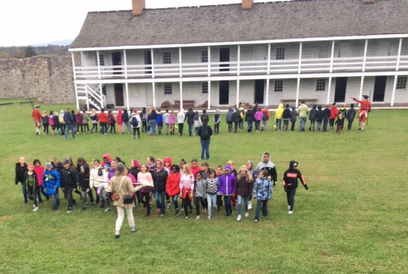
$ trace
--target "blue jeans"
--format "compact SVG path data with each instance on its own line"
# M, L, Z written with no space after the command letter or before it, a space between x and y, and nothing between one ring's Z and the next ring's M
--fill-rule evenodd
M211 214L211 208L217 209L217 194L207 194L207 204L208 202L207 209L207 213L209 217L213 216Z
M281 124L282 120L280 119L276 119L276 130L281 130Z
M244 200L244 208L246 214L248 211L248 203L249 197L247 196L242 196L238 195L238 215L241 215L242 211L242 200Z
M201 140L201 145L202 149L201 154L201 159L204 159L204 152L206 155L206 159L208 160L210 157L209 150L210 140Z
M253 219L259 220L259 215L262 208L262 214L265 218L268 215L267 210L267 201L269 200L257 200L256 213L255 218Z
M154 135L156 131L156 121L154 120L149 120L149 131L151 135Z
M57 194L52 194L51 197L52 203L52 207L53 209L57 209L58 203L58 194L56 193Z
M300 117L300 131L304 131L306 125L306 121L307 117Z
M192 134L194 123L188 123L188 128L189 134L191 137ZM195 130L195 133L197 133L197 130Z
M178 194L174 196L172 197L171 197L175 208L177 211L178 207L178 197L179 195Z
M27 190L26 183L22 183L22 191L24 199L24 202L27 203ZM33 198L34 199L36 199L35 194Z
M122 125L122 134L126 133L125 132L125 125L129 134L130 132L130 128L129 123L127 123L123 122Z
M248 126L248 127L247 131L250 132L252 131L253 122L247 122Z
M323 130L321 131L326 132L327 130L328 120L329 122L328 118L324 118L323 123Z
M224 196L224 200L225 204L226 215L228 216L232 214L231 196Z
M68 137L69 131L73 132L72 133L73 140L74 138L75 140L75 135L74 124L66 124L65 135L65 139L69 138Z
M160 214L165 214L165 203L166 193L165 191L159 192L161 191L154 191L155 197L157 209L160 209Z

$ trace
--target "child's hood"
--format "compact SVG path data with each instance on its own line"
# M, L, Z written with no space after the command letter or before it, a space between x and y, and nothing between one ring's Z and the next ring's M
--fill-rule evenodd
M164 159L164 163L169 163L169 167L173 166L172 165L172 158L168 157Z
M106 158L110 164L112 161L112 159L109 153L108 153L106 154L105 154L103 158L105 159Z
M135 168L140 168L140 164L138 160L132 160L133 166Z

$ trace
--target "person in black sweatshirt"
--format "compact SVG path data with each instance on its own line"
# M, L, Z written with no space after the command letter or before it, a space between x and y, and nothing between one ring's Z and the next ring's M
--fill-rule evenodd
M64 168L62 169L60 173L61 179L61 185L65 190L67 192L68 204L68 209L67 213L71 213L76 202L73 198L73 191L76 190L77 184L77 177L76 170L73 170L70 166L70 162L69 160L65 160L63 164Z
M195 113L192 108L189 108L189 109L186 114L185 116L185 120L187 120L188 126L189 136L192 136L193 129L194 123L194 119ZM197 115L198 117L198 113L197 111Z
M347 112L346 118L348 121L348 130L351 130L352 126L352 124L356 115L356 110L354 108L354 104L352 104L351 103L350 108Z
M313 105L312 109L310 111L309 116L310 124L309 131L315 131L315 125L317 117L317 112L316 105Z
M295 106L293 106L291 111L290 113L291 127L291 131L294 131L295 129L296 122L298 114L297 110L296 110Z
M283 117L283 130L286 131L288 130L288 127L291 116L290 113L291 112L289 108L289 104L287 104L286 103L285 108L283 112L282 119Z
M327 124L328 126L329 119L331 115L331 110L329 109L329 105L326 105L324 110L323 111L323 128L322 132L326 132L327 130Z
M240 113L239 109L236 108L233 114L233 117L232 117L234 124L234 130L236 134L237 132L237 130L239 125L240 119Z
M317 120L317 131L320 131L321 130L321 126L323 119L323 112L322 107L320 104L317 109L316 122Z
M308 190L308 186L301 173L297 168L299 164L295 161L290 161L289 168L289 169L285 171L282 182L283 184L284 189L287 195L288 209L288 214L293 214L294 206L294 202L297 186L298 188L298 180L299 178L301 182L305 189Z
M15 185L18 185L18 183L21 183L22 187L22 191L24 200L24 203L27 204L28 202L27 197L27 188L25 179L25 175L28 169L27 168L27 164L25 163L25 159L24 157L20 157L19 162L15 164Z
M247 111L245 116L245 120L248 124L248 128L247 130L249 134L252 130L253 123L255 119L254 117L255 113L251 106L250 106Z

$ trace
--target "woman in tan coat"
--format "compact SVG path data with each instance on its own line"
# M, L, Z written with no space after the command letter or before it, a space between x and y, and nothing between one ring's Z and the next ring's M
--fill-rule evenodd
M114 201L114 205L117 206L118 217L116 221L115 234L115 238L119 240L121 227L125 216L125 211L127 216L130 229L132 233L136 232L133 213L132 209L135 205L133 201L131 204L123 204L123 196L131 194L129 193L135 193L145 187L143 186L139 186L134 189L131 179L125 175L125 167L122 163L118 163L116 170L116 176L113 177L110 184L108 188L111 193L115 192L119 195L119 199L116 201Z

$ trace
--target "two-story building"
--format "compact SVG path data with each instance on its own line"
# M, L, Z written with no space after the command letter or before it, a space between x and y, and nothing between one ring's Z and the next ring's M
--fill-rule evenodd
M132 11L89 12L78 36L69 48L72 54L77 103L100 108L108 106L120 108L160 107L164 100L183 107L207 104L208 109L238 105L240 102L273 106L283 103L297 106L302 99L311 104L350 103L350 96L361 98L363 94L369 95L374 105L389 106L408 103L407 77L408 73L408 0L327 0L254 3L250 0L243 0L241 4L158 9L145 9L145 0L132 0ZM81 64L75 64L75 54L80 55Z

